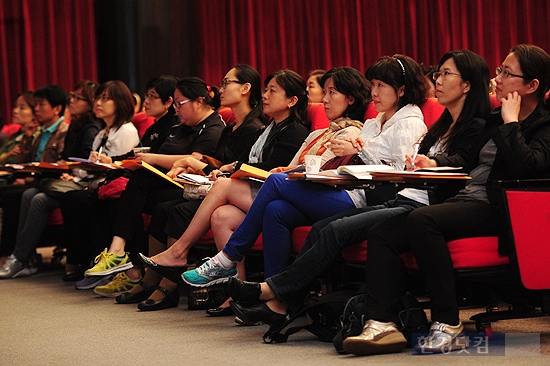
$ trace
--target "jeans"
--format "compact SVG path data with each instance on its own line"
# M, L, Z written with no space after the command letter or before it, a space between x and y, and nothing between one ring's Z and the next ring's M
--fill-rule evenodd
M414 210L424 205L399 195L395 199L380 205L373 206L347 211L320 221L314 224L299 255L291 265L278 274L266 279L266 281L273 291L278 299L287 303L301 301L305 289L322 273L330 266L338 254L346 247L366 240L371 227L377 223L390 217Z
M264 255L265 261L274 261L267 268L283 268L288 262L288 255L291 245L291 231L294 227L302 225L310 225L317 221L356 207L345 190L338 190L324 185L307 182L286 180L287 174L271 174L262 186L242 223L238 226L222 251L232 260L241 261L246 253L253 245L260 233L264 230L263 241L264 250L268 248L283 248L278 254L286 257L271 258Z
M20 215L15 248L13 254L18 260L23 262L28 259L38 245L41 236L45 228L50 211L60 206L60 201L48 196L37 188L30 188L23 193L20 210Z

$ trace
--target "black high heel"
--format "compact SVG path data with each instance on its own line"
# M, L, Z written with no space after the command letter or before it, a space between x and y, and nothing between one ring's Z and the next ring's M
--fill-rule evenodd
M288 315L276 313L270 309L265 302L259 304L255 304L250 307L245 307L232 300L230 303L231 308L237 317L246 323L253 324L260 322L270 325L268 332L266 334L283 326L288 319Z
M139 285L141 285L143 289L142 291L136 293L132 293L128 292L118 295L115 299L116 302L120 304L132 304L139 303L147 299L153 293L157 286L149 286L144 283L140 280Z
M233 300L237 301L256 302L260 302L261 290L260 283L243 281L239 279L234 277L230 277L227 284L227 290L229 295Z
M172 292L161 286L159 286L155 289L165 293L166 296L160 300L156 300L148 299L139 303L137 308L142 311L149 311L162 310L170 308L177 307L179 303L180 295L178 289Z
M181 276L187 270L187 266L164 266L156 263L150 258L146 256L141 253L138 253L138 257L140 261L150 269L155 272L175 283L183 283Z

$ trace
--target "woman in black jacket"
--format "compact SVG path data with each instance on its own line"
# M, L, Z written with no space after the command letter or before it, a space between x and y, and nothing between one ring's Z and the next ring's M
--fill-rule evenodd
M399 352L403 349L400 333L395 326L401 283L399 254L412 249L420 269L426 278L429 292L432 323L429 336L414 347L420 353L441 353L464 348L466 344L456 297L453 265L447 242L456 239L483 236L500 236L500 217L503 207L499 192L490 183L499 179L517 179L546 177L550 172L550 112L544 104L544 95L548 91L550 82L550 56L541 48L531 45L518 45L513 48L496 72L496 95L502 106L492 112L480 137L465 157L451 157L438 159L439 164L463 165L472 178L456 196L441 204L420 208L405 216L397 216L374 226L370 231L368 239L366 276L368 288L367 313L369 318L361 335L344 340L344 349L355 354L369 354Z

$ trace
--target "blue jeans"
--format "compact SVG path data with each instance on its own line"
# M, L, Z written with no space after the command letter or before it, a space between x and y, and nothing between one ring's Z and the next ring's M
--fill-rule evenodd
M343 212L338 215L317 222L313 226L300 253L294 262L278 274L266 279L266 281L273 291L278 299L291 305L302 300L304 293L312 282L330 266L338 254L346 247L366 240L370 228L380 221L415 209L425 205L398 195L395 199L382 204Z
M45 228L50 210L51 211L61 205L59 201L48 196L37 188L30 188L23 193L21 204L19 223L15 248L13 254L20 261L26 261L38 245L41 236Z
M253 245L263 229L263 248L269 253L275 253L276 258L269 257L264 254L265 262L269 261L268 271L274 271L285 267L288 263L291 241L291 231L294 227L302 225L310 225L317 221L347 210L353 209L355 205L346 191L338 190L328 186L307 182L286 180L287 174L271 174L262 186L245 218L230 238L223 251L232 260L241 261L246 253ZM282 250L271 250L278 247Z

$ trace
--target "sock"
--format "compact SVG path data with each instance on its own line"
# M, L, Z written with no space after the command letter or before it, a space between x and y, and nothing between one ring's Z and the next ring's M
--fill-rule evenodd
M224 268L228 269L233 268L236 266L236 262L235 262L230 259L229 259L222 251L217 254L211 259L213 262L217 262L222 268Z

